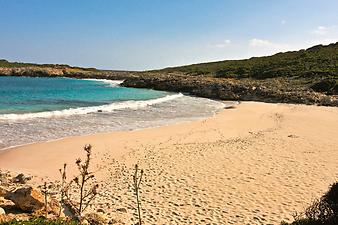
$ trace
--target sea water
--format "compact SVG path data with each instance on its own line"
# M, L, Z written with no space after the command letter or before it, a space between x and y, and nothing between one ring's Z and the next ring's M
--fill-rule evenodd
M51 140L67 137L120 130L131 130L164 125L203 118L210 116L224 107L223 103L207 99L188 96L178 93L174 93L144 89L128 88L119 86L121 81L87 79L53 78L11 77L0 77L0 149L18 145Z

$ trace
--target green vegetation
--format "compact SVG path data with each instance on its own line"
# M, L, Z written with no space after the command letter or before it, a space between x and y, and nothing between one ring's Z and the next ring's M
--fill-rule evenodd
M255 57L243 60L228 60L216 62L196 64L178 67L166 68L162 70L158 70L155 72L179 72L191 76L209 76L219 78L231 78L243 80L267 80L278 79L282 79L287 80L289 85L293 87L295 83L318 92L324 92L328 94L338 94L338 42L326 46L320 45L314 46L308 49L304 50L280 53L271 56L261 57Z
M70 220L62 219L58 219L54 220L42 218L35 218L27 221L21 221L15 220L15 219L8 222L1 223L1 224L6 225L43 225L41 224L50 225L75 225L79 224L78 222Z
M304 213L295 216L295 221L290 224L283 222L282 221L282 225L338 225L338 182L335 182L330 188L328 192L323 195L320 199L315 201L306 209Z
M305 78L322 77L329 78L333 77L338 78L338 42L327 46L320 45L312 47L306 50L295 51L291 52L279 53L271 56L261 57L255 57L243 60L229 60L216 62L197 64L179 67L167 68L162 71L174 72L178 71L193 75L208 75L225 78L252 78L259 79L281 77L301 77Z

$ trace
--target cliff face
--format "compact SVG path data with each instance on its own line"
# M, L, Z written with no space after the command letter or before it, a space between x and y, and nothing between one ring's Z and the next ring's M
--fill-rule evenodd
M81 78L85 78L108 79L124 79L127 77L133 76L131 72L125 71L101 71L99 70L95 71L81 70L83 69L66 68L40 67L36 67L14 67L12 68L0 67L0 76L17 76L40 77L62 77Z
M27 67L23 68L0 68L0 75L5 76L63 76L63 70L59 69L47 68Z
M126 87L143 88L152 88L152 89L186 93L197 96L202 97L225 100L261 101L265 102L288 103L315 104L329 106L338 106L338 100L337 96L329 96L306 89L289 87L285 88L285 84L281 84L275 80L270 82L266 82L267 85L262 84L258 81L245 81L230 79L223 79L207 77L196 77L175 75L175 76L168 75L162 76L158 75L148 76L130 77L125 80L122 85ZM283 89L277 86L284 86Z

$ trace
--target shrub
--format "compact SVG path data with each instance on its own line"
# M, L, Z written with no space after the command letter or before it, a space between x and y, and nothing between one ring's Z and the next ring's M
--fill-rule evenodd
M311 86L311 87L314 91L321 92L325 92L329 94L338 94L338 78L337 80L333 79L327 79L320 81Z
M80 158L76 160L76 164L79 172L79 175L72 179L69 184L62 188L61 193L61 203L66 203L66 202L70 205L76 216L80 221L84 211L90 206L90 204L97 195L98 184L92 184L95 177L93 173L89 171L89 169L91 158L91 153L92 145L87 145L83 148L86 153L86 158L83 163ZM64 185L66 178L66 165L64 165L64 171L60 170L61 175L62 179L62 186ZM71 188L79 189L79 194L78 199L71 195L70 190Z
M305 211L304 213L299 215L295 217L295 221L291 225L337 225L338 223L338 181L330 187L329 191L322 196L319 200L315 200ZM282 225L287 225L287 223L282 223Z

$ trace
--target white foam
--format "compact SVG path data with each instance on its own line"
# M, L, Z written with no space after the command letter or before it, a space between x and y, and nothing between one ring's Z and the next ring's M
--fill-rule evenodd
M111 87L116 87L120 85L122 83L123 83L124 80L116 80L100 79L84 79L82 80L97 81L109 84Z
M43 118L56 117L76 115L82 115L91 113L102 112L112 112L115 110L130 108L128 109L136 109L173 100L184 95L180 92L179 94L169 95L159 98L155 99L138 101L130 100L131 101L118 102L105 105L88 107L72 108L63 110L55 111L50 111L33 113L17 114L8 114L0 115L0 120L21 120L37 118Z

